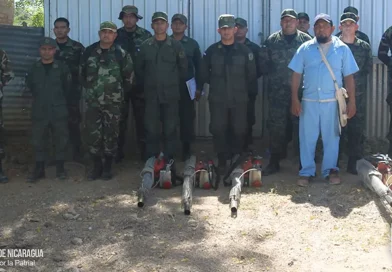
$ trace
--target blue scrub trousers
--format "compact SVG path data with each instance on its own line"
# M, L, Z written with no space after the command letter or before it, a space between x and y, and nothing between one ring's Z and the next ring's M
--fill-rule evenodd
M302 168L299 172L299 176L308 177L315 176L316 171L315 156L315 150L320 131L322 136L324 155L323 153L322 170L322 175L324 178L328 176L331 169L336 169L338 172L337 163L339 151L339 143L340 137L339 132L338 109L337 101L328 102L310 101L306 101L302 100L302 111L300 115L299 122L300 157L302 166Z

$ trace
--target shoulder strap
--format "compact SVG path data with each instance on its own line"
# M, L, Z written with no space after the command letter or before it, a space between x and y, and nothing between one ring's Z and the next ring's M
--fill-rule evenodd
M116 44L115 47L115 57L117 61L120 65L120 66L121 72L124 66L123 65L124 59L122 53L121 48L120 46Z
M338 90L339 90L339 87L336 80L335 76L329 63L325 56L325 55L322 49L319 46L317 47L322 57L322 59L326 66L329 71L334 83L335 89Z

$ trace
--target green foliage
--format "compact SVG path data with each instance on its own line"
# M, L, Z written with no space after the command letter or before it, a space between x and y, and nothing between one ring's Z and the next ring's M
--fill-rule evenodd
M15 10L14 25L18 25L21 26L25 21L29 27L44 27L44 0L20 0L15 2Z

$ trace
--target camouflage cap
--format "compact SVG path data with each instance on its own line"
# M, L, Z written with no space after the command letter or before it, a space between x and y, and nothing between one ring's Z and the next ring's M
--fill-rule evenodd
M177 13L178 14L173 15L172 20L171 18L171 22L174 22L175 20L179 20L186 25L187 23L187 19L185 15Z
M223 28L227 27L231 28L235 27L235 19L234 15L228 14L223 14L219 16L218 22L219 28Z
M238 25L242 27L247 27L247 21L244 19L239 17L238 16L235 20L236 25Z
M357 17L358 15L358 9L352 6L349 6L345 8L343 12L345 13L349 12L354 13Z
M298 19L298 16L295 10L293 9L286 9L282 11L281 15L281 19L283 19L285 17L289 17L293 18Z
M41 39L40 43L40 47L42 46L49 45L47 46L57 47L57 43L53 38L47 37L45 37Z
M152 17L152 21L159 19L166 20L164 21L168 22L168 17L167 13L163 12L154 12L153 16Z
M304 12L300 12L299 14L298 12L298 19L307 19L305 20L310 21L310 18L308 14Z
M343 13L340 18L340 23L342 23L346 21L352 21L356 23L357 23L358 18L355 14L350 12L345 12L347 13Z
M120 11L119 19L122 20L124 14L133 14L139 19L143 19L143 17L138 14L138 8L135 6L131 5L127 5L123 7L121 13Z
M100 31L103 30L110 30L114 32L117 32L117 25L112 22L108 21L104 21L106 22L101 23L100 27Z
M317 21L322 20L326 21L327 22L332 26L333 26L333 23L331 17L327 14L321 13L317 15L314 20L314 24L318 23L317 22Z

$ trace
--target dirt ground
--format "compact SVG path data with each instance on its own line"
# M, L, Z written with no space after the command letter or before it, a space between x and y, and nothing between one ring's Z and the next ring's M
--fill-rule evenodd
M244 188L237 218L231 218L228 201L230 188L221 187L216 191L195 190L191 216L185 216L181 207L181 186L170 190L154 189L144 208L137 208L136 191L140 183L139 173L144 165L133 158L115 166L113 180L88 182L84 177L88 168L74 163L65 164L71 178L63 182L56 180L54 167L47 167L47 179L32 185L25 183L29 158L19 156L21 151L8 160L8 171L11 181L7 184L0 186L0 249L31 248L43 250L43 258L36 258L33 267L9 266L0 266L0 271L94 272L121 271L127 272L178 271L218 271L296 271L300 272L315 271L392 271L392 258L390 238L391 211L371 192L363 187L357 177L342 172L343 185L331 186L321 179L316 179L307 189L295 186L298 166L296 157L283 161L281 173L263 178L263 185L260 189ZM194 150L211 150L211 142L198 142ZM183 169L180 162L177 169ZM14 261L24 258L8 259Z

